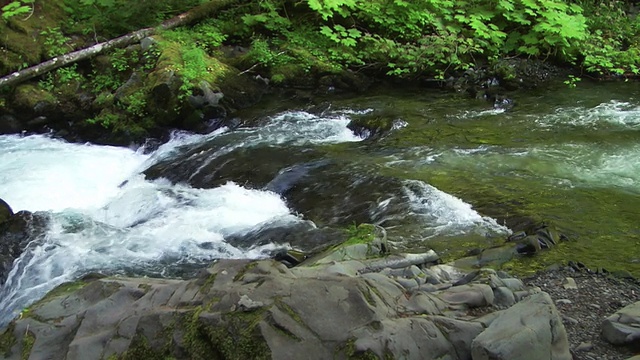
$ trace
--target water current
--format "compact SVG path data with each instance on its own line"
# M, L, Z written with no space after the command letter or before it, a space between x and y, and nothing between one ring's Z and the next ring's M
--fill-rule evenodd
M258 229L297 223L309 219L295 209L296 202L267 186L254 186L240 179L203 187L192 180L210 171L210 164L225 156L236 159L235 154L255 150L265 155L272 148L280 151L269 161L252 154L242 160L257 169L265 162L284 163L282 170L268 177L292 170L298 156L311 156L299 162L309 164L322 160L345 165L334 171L319 170L311 181L342 197L341 191L351 194L369 178L375 195L369 219L389 227L390 240L411 250L432 247L445 252L467 243L492 244L505 238L510 221L521 217L550 222L569 235L572 241L536 258L531 266L576 258L590 265L628 270L640 276L640 91L637 84L584 85L574 89L560 88L515 95L516 107L508 111L494 110L487 103L444 93L413 90L378 92L353 98L333 99L330 109L318 114L295 109L262 118L257 128L221 129L206 135L175 133L170 141L151 153L142 148L126 148L70 143L44 135L0 135L0 196L15 210L39 211L50 219L44 238L34 240L15 262L6 282L0 289L0 323L4 323L59 284L92 273L178 277L185 271L220 258L257 258L269 256L271 250L289 244L265 244L247 247L234 246L226 240ZM369 113L394 118L399 125L381 139L361 139L346 128L351 118ZM182 156L193 163L181 181L145 177L143 170ZM347 187L332 182L344 172L359 174ZM324 207L323 199L309 215L336 210L336 206ZM380 183L380 179L397 179L398 190ZM349 200L358 203L360 194Z

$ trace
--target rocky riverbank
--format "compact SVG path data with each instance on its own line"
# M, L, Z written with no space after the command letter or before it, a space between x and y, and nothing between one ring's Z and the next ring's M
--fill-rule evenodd
M513 359L624 359L637 351L638 339L638 286L630 283L563 269L522 281L503 272L484 268L465 273L449 265L439 263L437 253L405 254L391 252L383 230L371 228L373 237L361 241L352 239L290 268L275 260L222 260L203 270L195 279L185 280L88 276L77 282L61 286L23 312L0 334L0 354L9 359L163 359L167 358L276 359L308 358ZM622 347L613 347L595 338L603 326L606 341L623 342ZM559 281L569 275L576 281L577 291L571 282L559 291ZM626 315L612 315L617 311Z
M538 287L552 297L563 321L568 337L574 359L585 360L607 359L611 360L624 359L640 354L640 329L638 325L638 307L640 303L640 282L632 278L617 278L606 273L593 271L581 266L574 265L559 267L540 273L533 277L524 279L525 285ZM630 311L634 311L635 317L627 326L614 323L619 319L616 314L626 307Z

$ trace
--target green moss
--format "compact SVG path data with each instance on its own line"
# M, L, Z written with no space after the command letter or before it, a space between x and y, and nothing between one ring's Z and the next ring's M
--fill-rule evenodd
M27 360L29 357L36 339L35 335L30 331L27 331L24 336L23 339L21 357L22 360Z
M40 300L32 305L27 311L27 312L43 304L48 302L52 299L63 296L69 295L83 288L90 283L83 281L76 281L64 283L58 286L49 292Z
M63 9L64 0L50 0L52 1L39 2L31 16L17 16L10 19L8 21L0 20L0 48L6 49L0 57L0 73L5 74L29 66L39 63L43 60L44 48L44 44L47 37L40 34L44 30L59 27L64 21L66 15Z
M233 312L225 314L221 317L220 323L212 325L203 323L200 318L203 309L199 307L180 322L185 326L184 340L187 350L192 359L205 359L218 358L242 360L247 359L270 359L271 351L262 336L258 325L263 318L266 309L249 312Z
M184 341L187 349L192 359L205 359L211 356L215 351L207 337L199 318L202 311L202 307L197 307L193 312L184 319L185 328Z
M153 287L149 284L141 283L143 284L139 284L138 287L139 288L143 290L144 290L145 294L149 292L152 288Z
M369 224L361 224L357 226L353 225L347 229L348 239L340 246L347 246L357 244L368 244L375 240L375 232L376 230L375 225Z
M194 89L198 87L200 82L204 81L210 84L213 89L219 89L219 84L224 77L234 72L230 67L221 62L216 58L208 55L204 50L191 44L187 44L183 45L177 42L164 40L160 37L160 47L161 51L155 68L165 71L171 71L182 78L183 85L180 88L182 95L190 95Z
M200 288L199 292L203 294L208 294L215 281L217 274L215 273L209 275L206 280Z
M225 318L225 324L221 327L208 329L208 333L211 340L221 352L224 358L237 360L252 359L271 359L271 350L260 332L259 323L262 320L265 309L252 312L237 312L228 314Z
M299 314L297 314L293 308L286 303L280 298L276 298L275 301L275 305L282 311L289 315L293 320L302 325L306 327L307 326L303 321Z
M249 263L235 275L233 281L241 281L244 277L245 273L249 270L257 266L257 262L255 261Z
M368 290L369 290L375 294L376 294L378 298L384 301L384 298L381 293L379 289L367 280L365 280L365 284L367 285Z
M377 304L375 299L373 295L370 287L366 287L365 289L360 289L360 291L367 302L370 306L375 307Z
M24 84L19 86L15 90L13 100L14 104L20 107L31 109L37 104L41 102L54 103L56 100L55 96L49 92L33 84Z
M137 333L132 340L130 344L128 349L120 356L119 360L166 360L169 358L165 352L154 349L150 346L148 340L145 336L140 333Z
M13 321L0 336L0 355L3 355L3 357L8 358L11 354L11 348L16 344L17 340L14 333L15 328L15 324Z
M346 343L336 348L337 352L344 352L347 359L352 360L377 360L380 358L373 351L369 350L362 352L356 351L355 343L357 339L351 338Z

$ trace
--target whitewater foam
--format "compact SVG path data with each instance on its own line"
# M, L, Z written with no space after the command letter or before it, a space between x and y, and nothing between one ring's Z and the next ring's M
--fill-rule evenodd
M229 148L290 143L330 143L361 140L347 129L348 119L344 114L326 118L302 112L287 112L270 118L265 126L231 132L225 128L204 136L177 132L171 140L149 155L141 150L84 144L74 144L44 136L0 136L0 196L16 210L46 211L51 221L44 237L34 240L17 260L0 292L0 324L10 319L23 307L36 300L57 285L91 271L167 275L176 264L202 264L218 258L254 258L267 256L276 245L271 244L250 249L238 249L225 242L225 237L242 234L267 224L299 221L279 195L268 191L246 189L232 182L213 189L196 189L180 184L172 184L165 180L147 181L140 172L152 164L204 142L214 140L228 141Z
M536 117L536 121L540 127L547 128L555 127L559 125L597 128L605 125L636 129L640 127L640 106L627 102L613 100L608 102L600 104L592 108L579 107L559 108L552 114Z
M428 238L441 235L459 235L472 232L484 235L507 234L511 233L509 229L498 224L495 219L481 215L473 209L471 205L456 197L440 190L433 186L417 180L406 180L404 188L405 194L409 200L413 215L418 216L429 230Z

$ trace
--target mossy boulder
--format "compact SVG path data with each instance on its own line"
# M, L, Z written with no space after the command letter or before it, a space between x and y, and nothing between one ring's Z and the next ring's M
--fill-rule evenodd
M35 84L28 83L17 86L13 94L12 104L17 110L35 115L41 115L51 111L56 106L57 100L55 95L43 89Z
M358 136L367 139L373 139L382 137L391 131L398 120L393 114L373 112L373 113L355 116L350 122L347 127Z
M326 264L338 261L357 260L363 260L381 257L389 253L389 246L387 242L387 237L386 230L382 227L371 224L362 224L346 229L348 239L341 244L332 247L327 250L304 263L308 265Z
M64 10L64 6L63 1L57 0L38 2L34 3L33 8L33 13L29 16L25 15L12 17L7 20L0 21L0 46L3 50L3 53L0 57L0 74L7 74L25 67L27 65L34 65L46 59L47 47L46 41L48 37L41 32L43 31L59 27L65 20L67 16Z

